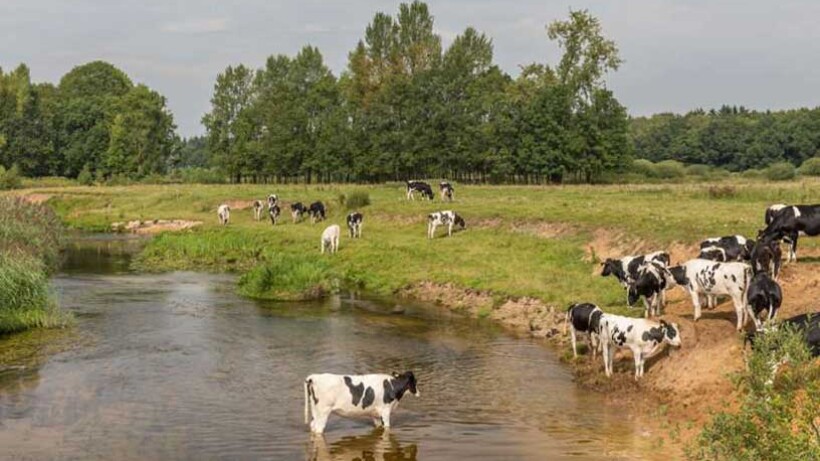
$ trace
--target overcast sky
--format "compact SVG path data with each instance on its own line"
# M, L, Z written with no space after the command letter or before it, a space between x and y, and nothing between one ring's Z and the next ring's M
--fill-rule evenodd
M517 76L519 65L535 61L556 63L559 51L546 37L544 26L553 19L566 17L570 8L586 8L601 19L606 35L616 41L626 62L618 72L608 78L609 85L633 115L733 104L759 109L778 109L820 105L820 29L816 23L820 13L820 2L811 0L679 1L643 0L622 1L480 0L428 0L445 47L464 27L473 26L491 37L495 46L495 61L506 71ZM325 1L311 0L141 0L0 0L0 66L9 71L23 61L30 66L34 80L55 82L75 65L98 59L108 61L124 70L133 80L144 83L165 95L183 136L203 133L199 119L207 111L215 75L229 64L243 63L257 69L270 54L294 54L305 44L317 45L336 75L345 68L348 51L354 47L376 10L395 15L400 2L368 0Z

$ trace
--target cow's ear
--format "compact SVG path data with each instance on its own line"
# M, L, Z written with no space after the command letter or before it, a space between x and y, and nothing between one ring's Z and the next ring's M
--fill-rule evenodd
M400 374L399 373L394 371L394 372L391 373L394 378L399 378L400 376Z
M661 326L664 327L668 327L668 323L664 320L662 318L660 321Z

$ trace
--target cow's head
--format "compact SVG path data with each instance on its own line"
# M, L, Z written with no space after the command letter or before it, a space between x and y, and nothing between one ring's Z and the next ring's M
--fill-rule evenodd
M680 347L681 345L680 329L677 323L668 323L664 320L660 320L661 327L664 335L664 341L668 342L671 346Z
M464 220L460 215L456 214L455 213L454 220L454 224L460 226L461 228L465 228L466 226L466 224Z
M628 292L627 297L628 305L631 307L639 300L640 296L637 286L636 282L630 278L629 283L628 281L627 288Z
M416 379L412 371L406 371L405 373L401 374L394 372L392 374L399 388L403 390L408 391L414 395L414 396L419 397L420 393L417 388L417 384ZM394 384L394 389L396 387Z
M612 260L611 258L607 258L602 264L603 269L600 276L607 276L615 274L618 268L617 261Z

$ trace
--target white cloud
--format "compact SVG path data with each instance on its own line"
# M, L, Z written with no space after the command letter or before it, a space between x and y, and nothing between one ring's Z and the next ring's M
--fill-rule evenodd
M162 30L169 33L188 34L202 34L228 31L228 22L227 18L207 18L205 19L196 19L167 23L162 26Z

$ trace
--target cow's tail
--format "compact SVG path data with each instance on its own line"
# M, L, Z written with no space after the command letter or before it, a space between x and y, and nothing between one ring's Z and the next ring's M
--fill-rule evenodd
M577 303L572 303L567 309L567 311L565 317L565 321L563 334L565 335L567 334L570 321L571 313L574 307L575 307L579 304Z
M309 424L311 415L311 404L312 384L312 380L309 378L304 381L304 396L305 400L304 409L304 416L305 424Z

